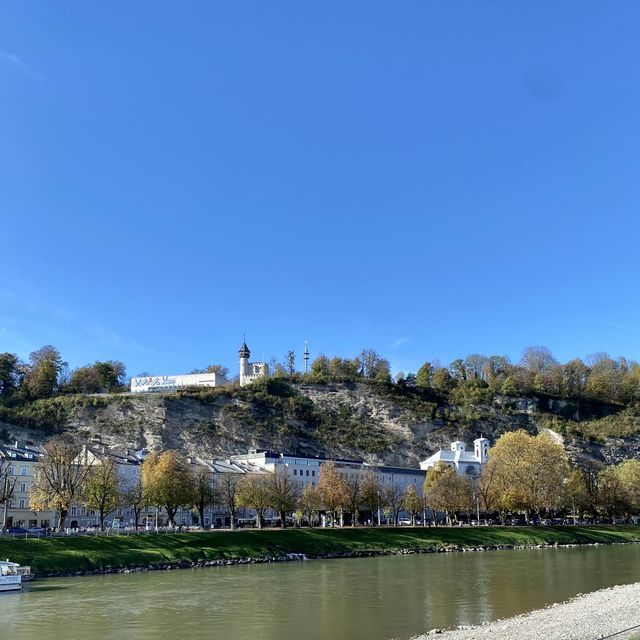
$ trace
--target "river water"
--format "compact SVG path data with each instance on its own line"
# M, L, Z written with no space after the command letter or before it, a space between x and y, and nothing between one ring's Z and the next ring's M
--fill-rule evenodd
M0 594L0 638L24 640L146 639L296 640L380 640L409 637L437 627L479 623L521 613L586 592L613 585L640 581L640 544L596 547L440 554L300 562L43 580L26 585L22 592Z

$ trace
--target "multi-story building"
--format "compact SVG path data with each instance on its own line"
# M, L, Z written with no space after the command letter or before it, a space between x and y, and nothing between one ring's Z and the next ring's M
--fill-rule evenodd
M44 448L38 445L29 444L24 441L16 441L9 445L0 445L0 457L7 472L0 481L6 482L11 489L10 498L5 504L0 504L0 522L4 523L5 527L50 527L54 521L55 511L38 511L31 508L29 497L34 478L34 474L37 463L42 459L45 454Z

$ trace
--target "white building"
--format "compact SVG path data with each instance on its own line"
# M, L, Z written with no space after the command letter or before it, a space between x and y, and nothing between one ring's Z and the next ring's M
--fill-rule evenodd
M229 384L227 379L215 373L200 373L195 374L164 376L153 376L137 377L131 378L130 387L131 392L158 392L171 391L181 387L214 387Z
M483 437L474 440L474 449L473 453L465 451L465 443L461 441L452 442L449 450L440 450L425 460L420 463L420 468L426 471L434 466L439 462L443 462L455 468L458 474L463 475L478 476L488 459L489 440Z
M262 362L257 362L253 363L249 362L250 351L245 341L239 351L240 367L239 378L240 386L244 386L258 379L267 377L269 372L267 363Z

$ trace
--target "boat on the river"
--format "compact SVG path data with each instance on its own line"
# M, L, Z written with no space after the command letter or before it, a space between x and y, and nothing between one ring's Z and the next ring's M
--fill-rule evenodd
M29 566L22 567L17 563L11 562L7 559L6 561L0 561L0 592L7 591L20 590L22 587L22 582L31 579L31 571Z

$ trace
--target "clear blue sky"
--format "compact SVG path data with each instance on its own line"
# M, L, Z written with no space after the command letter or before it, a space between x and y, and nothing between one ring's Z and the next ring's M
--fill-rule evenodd
M473 352L507 354L516 361L525 345L547 345L561 361L599 351L639 359L640 123L640 2L474 1L109 2L104 3L3 0L0 13L0 347L26 358L31 350L50 343L58 347L72 367L107 358L124 360L129 372L179 373L217 361L235 369L244 331L255 360L296 350L300 364L305 338L313 354L353 356L368 346L390 359L394 370L414 371L426 360L448 361Z

